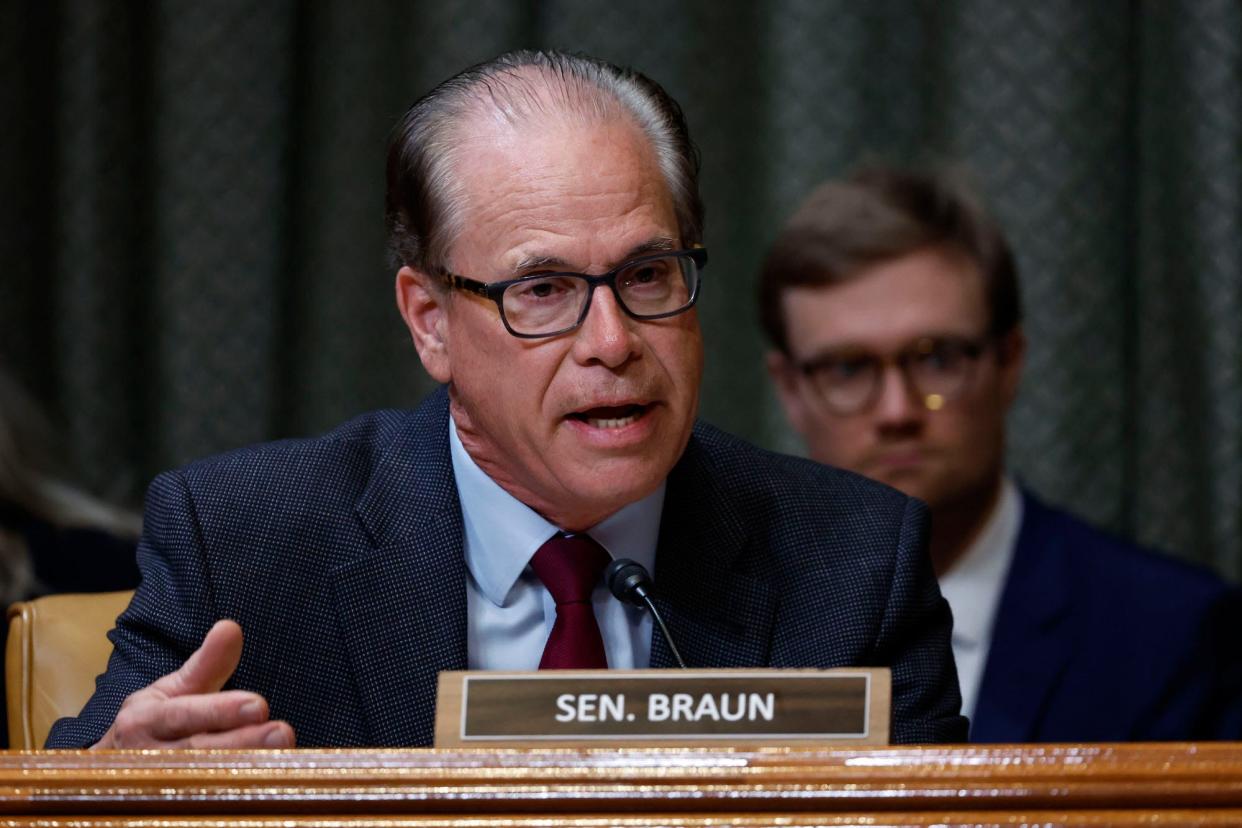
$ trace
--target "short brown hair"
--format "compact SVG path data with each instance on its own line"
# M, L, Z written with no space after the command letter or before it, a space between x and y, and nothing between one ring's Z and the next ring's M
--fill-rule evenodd
M965 255L979 267L984 279L990 314L990 333L1000 336L1016 327L1021 319L1021 304L1015 261L999 226L964 188L942 176L884 167L869 167L843 180L827 182L814 190L791 217L772 244L762 266L759 288L760 321L768 338L781 352L790 353L781 296L785 288L827 286L849 281L865 269L927 248L942 248Z

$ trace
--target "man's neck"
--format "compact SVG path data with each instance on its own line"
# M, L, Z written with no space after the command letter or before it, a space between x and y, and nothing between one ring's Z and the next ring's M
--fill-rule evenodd
M939 577L948 572L979 536L997 507L1002 489L1002 475L998 473L991 484L951 504L933 510L930 544L930 554L935 574Z

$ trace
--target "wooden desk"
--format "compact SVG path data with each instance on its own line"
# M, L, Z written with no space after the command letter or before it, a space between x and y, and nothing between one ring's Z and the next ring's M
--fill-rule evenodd
M487 826L930 825L1062 824L1067 825L1242 825L1242 743L735 750L309 750L266 752L0 752L0 826L137 826L141 828L198 828L231 825L264 828Z

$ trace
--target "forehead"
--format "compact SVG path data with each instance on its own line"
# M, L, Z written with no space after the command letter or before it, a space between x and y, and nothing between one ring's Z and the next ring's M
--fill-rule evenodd
M555 262L582 270L611 266L629 250L661 237L676 238L677 228L674 210L653 149L640 129L626 119L581 119L568 115L552 115L536 123L527 118L517 122L481 118L462 145L455 171L460 189L462 228L449 254L453 265L465 268L464 258L504 273L530 261Z
M989 316L984 280L978 266L966 256L929 248L869 267L849 280L836 285L786 288L782 297L790 348L796 356L806 356L826 348L850 345L882 349L899 347L921 336L950 335L974 337L984 334Z

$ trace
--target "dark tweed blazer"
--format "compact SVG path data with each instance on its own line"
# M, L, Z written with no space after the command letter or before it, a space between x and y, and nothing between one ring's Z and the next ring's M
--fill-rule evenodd
M268 699L273 717L290 721L302 746L427 746L432 740L437 673L466 668L466 578L462 521L448 447L447 395L442 388L413 412L377 412L359 417L322 438L260 445L196 463L158 477L151 486L138 558L144 581L110 637L116 648L92 698L77 718L59 720L49 736L48 747L84 747L100 739L126 696L181 665L217 619L235 618L246 634L242 660L230 686L259 692ZM951 621L925 555L926 512L920 503L860 477L795 458L765 452L701 423L668 481L654 577L664 618L689 665L707 667L893 667L893 740L900 742L963 741L966 733L949 641ZM674 667L668 645L657 632L652 645L652 667Z

